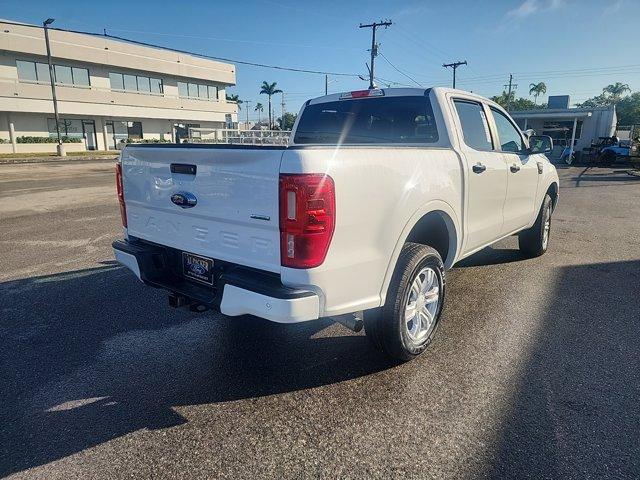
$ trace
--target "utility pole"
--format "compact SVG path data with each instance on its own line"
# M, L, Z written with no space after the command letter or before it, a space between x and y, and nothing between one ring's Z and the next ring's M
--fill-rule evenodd
M325 95L328 95L328 76L329 75L325 74Z
M453 70L453 87L455 90L456 86L456 71L459 66L463 65L467 65L467 61L465 60L463 61L458 61L447 64L445 64L441 65L445 68L447 68L451 67Z
M249 105L253 102L251 101L245 100L243 103L245 104L246 116L246 122L247 130L249 130Z
M52 63L51 52L48 30L48 26L54 22L55 20L51 18L47 18L43 23L47 57L50 76L50 81L54 110L58 145L57 146L57 154L60 156L67 156L61 140L60 127L60 122L57 103L54 68Z
M514 92L518 85L517 84L513 84L513 76L514 75L510 74L509 79L509 83L504 85L505 88L508 88L507 97L507 106L506 110L509 112L510 111L511 101L511 97L512 89Z
M284 129L283 127L284 125L285 105L285 93L283 92L280 94L282 95L281 102L281 111L282 109L281 118L281 129L285 130Z
M376 42L376 29L381 26L387 27L392 25L391 20L384 20L386 21L375 22L368 24L360 24L358 28L372 28L371 61L371 66L369 70L369 89L375 89L374 80L374 60L377 55L378 44Z

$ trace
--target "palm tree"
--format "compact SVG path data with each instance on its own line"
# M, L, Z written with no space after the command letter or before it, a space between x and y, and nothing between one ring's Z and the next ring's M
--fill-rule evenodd
M236 94L231 95L227 94L226 96L226 100L237 104L239 110L241 110L241 105L243 102L240 98L239 100L239 96Z
M262 123L261 122L261 112L263 112L264 108L264 107L259 101L257 104L256 102L255 111L259 112L258 113L258 124Z
M272 96L278 93L282 93L282 90L276 88L278 83L274 82L270 84L264 80L259 93L268 95L268 103L269 125L269 129L272 130Z
M530 86L529 95L533 95L534 97L534 105L537 104L537 100L538 96L542 94L542 95L546 94L547 90L546 84L544 82L540 82L536 84L531 82Z
M617 83L609 85L603 89L603 93L608 94L611 101L614 105L618 103L624 93L631 91L631 90L628 84L624 84L619 82L615 82Z

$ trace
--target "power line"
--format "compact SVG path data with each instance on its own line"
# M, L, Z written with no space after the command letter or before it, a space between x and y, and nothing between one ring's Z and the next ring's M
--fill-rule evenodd
M358 50L354 48L335 47L326 45L312 45L288 43L269 42L248 40L227 38L216 37L204 35L182 34L178 33L158 32L139 30L134 30L114 28L109 28L110 31L133 33L148 35L166 36L170 37L199 39L220 41L236 43L243 43L259 45L275 46L303 48L346 50Z
M401 70L388 60L388 58L381 52L379 52L379 55L393 68L398 72L406 77L420 87L422 87L422 85L406 73Z
M360 76L356 73L336 72L322 71L265 64L221 57L190 51L171 48L155 44L109 34L105 32L99 33L68 29L58 28L50 28L50 30L72 33L82 34L109 38L151 48L155 48L194 56L207 59L232 63L250 66L302 73L339 76L344 76L356 78ZM44 27L2 20L0 23L33 28L41 29Z

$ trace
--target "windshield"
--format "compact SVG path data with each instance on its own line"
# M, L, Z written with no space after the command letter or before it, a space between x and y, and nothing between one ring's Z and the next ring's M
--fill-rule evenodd
M437 143L438 135L430 102L426 96L400 96L394 97L368 98L356 100L343 100L307 106L303 111L293 140L297 144L369 144L392 143Z

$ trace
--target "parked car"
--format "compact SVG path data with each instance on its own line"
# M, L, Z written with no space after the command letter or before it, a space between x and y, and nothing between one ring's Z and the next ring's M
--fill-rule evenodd
M548 248L552 214L558 200L558 175L545 155L552 147L550 136L525 137L505 110L494 102L467 92L443 88L365 90L328 95L305 102L287 146L187 145L127 145L117 166L117 184L125 238L113 244L116 259L146 284L169 291L170 304L200 310L215 308L227 316L254 315L276 322L295 323L330 317L358 331L363 322L368 337L389 356L406 361L424 352L434 335L445 302L446 270L462 259L507 236L518 234L520 250L528 257L541 256Z

